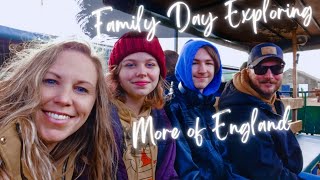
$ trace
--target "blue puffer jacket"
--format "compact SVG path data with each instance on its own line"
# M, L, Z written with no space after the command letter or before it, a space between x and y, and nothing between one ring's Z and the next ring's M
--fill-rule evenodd
M226 86L226 88L220 98L219 109L230 109L232 113L225 114L221 117L222 121L226 123L227 127L232 123L238 125L239 128L242 123L250 122L253 109L258 107L258 113L255 124L255 136L251 135L246 143L241 143L241 136L238 134L228 135L227 139L224 141L228 151L226 158L228 159L240 175L244 176L251 179L271 180L293 180L298 179L297 174L302 170L303 162L301 149L293 133L289 130L287 131L275 130L268 132L258 132L256 125L262 121L271 121L276 123L281 119L284 112L284 106L280 100L276 100L274 104L277 113L275 113L270 105L255 97L241 92L236 89L232 81Z
M199 49L205 46L209 46L218 54L218 62L221 64L218 50L211 43L204 41L199 41L189 40L184 46L181 52L175 68L175 74L177 79L180 83L178 89L175 89L173 99L166 105L165 109L173 127L178 127L181 133L177 142L177 154L175 164L176 170L181 179L232 179L238 177L232 173L228 165L223 160L221 154L225 151L218 139L214 135L211 130L215 126L212 117L212 115L216 112L214 107L216 91L218 91L221 81L222 69L217 70L212 81L204 88L202 94L194 85L192 77L192 67L195 56ZM203 141L201 146L197 145L195 138L187 136L189 128L195 129L197 117L199 119L198 130L203 129L200 134Z
M212 116L215 112L213 105L215 103L215 99L214 95L208 96L204 96L179 85L180 91L175 92L175 97L166 107L167 114L172 123L172 127L177 127L181 132L176 142L177 144L177 149L175 167L181 179L233 179L238 176L232 174L229 166L225 162L224 164L221 154L225 151L220 142L211 131L214 126L214 121L212 120ZM198 146L194 138L187 135L187 132L189 128L195 129L197 116L199 119L199 129L206 128L201 133L203 141L201 146Z
M182 132L177 140L177 152L175 164L175 167L181 179L245 179L233 173L232 174L231 166L222 160L222 156L226 151L221 143L210 130L215 126L214 121L211 117L216 112L213 106L215 99L214 95L208 96L204 96L201 94L194 92L179 84L179 91L175 92L173 100L166 105L166 110L173 127L177 127ZM195 129L197 116L199 119L198 129L206 128L200 132L203 141L201 146L197 146L195 138L187 136L187 132L189 128Z

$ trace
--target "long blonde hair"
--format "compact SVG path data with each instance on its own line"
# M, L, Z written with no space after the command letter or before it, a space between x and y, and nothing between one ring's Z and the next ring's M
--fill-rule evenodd
M0 129L11 123L18 122L21 128L20 138L22 139L22 147L21 162L26 165L27 169L35 179L45 179L49 180L57 178L53 176L56 166L66 160L71 161L75 168L74 175L79 176L85 171L90 179L115 179L115 169L117 165L117 149L112 127L111 117L109 117L109 101L107 97L108 91L105 82L102 64L99 58L93 54L90 46L86 43L74 40L50 43L33 43L20 52L18 52L0 69ZM85 124L73 134L64 140L58 143L54 149L49 153L39 137L38 136L34 121L35 113L40 107L40 85L45 74L55 61L58 55L65 50L74 50L82 53L90 57L96 66L98 74L97 93L95 104ZM0 172L0 179L4 178L8 175L5 169ZM75 154L75 159L68 159L71 153Z

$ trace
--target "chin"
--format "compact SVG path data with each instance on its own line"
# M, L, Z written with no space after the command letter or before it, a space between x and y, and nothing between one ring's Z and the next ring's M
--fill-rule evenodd
M271 98L273 96L274 92L273 91L271 92L270 91L262 93L266 96L264 97L270 97Z
M203 89L207 86L200 84L194 87L198 88L196 89Z
M48 137L41 138L44 142L49 143L53 143L61 141L61 139L56 137L50 137L52 136Z
M146 96L152 91L148 92L150 91L146 92L142 92L135 94L138 96Z
M54 133L55 134L51 133L49 134L47 133L45 134L41 134L41 139L45 142L50 143L54 143L59 142L65 139L63 136L63 134L59 133L60 134Z

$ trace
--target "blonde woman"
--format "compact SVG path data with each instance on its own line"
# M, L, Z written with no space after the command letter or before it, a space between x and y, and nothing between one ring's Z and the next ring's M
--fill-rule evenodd
M33 179L40 180L63 179L67 180L79 178L90 179L115 179L116 156L117 150L108 108L109 106L101 61L93 52L88 44L76 40L44 44L18 52L0 71L0 179Z

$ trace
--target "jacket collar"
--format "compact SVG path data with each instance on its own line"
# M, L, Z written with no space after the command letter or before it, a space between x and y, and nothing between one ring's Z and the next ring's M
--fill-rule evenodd
M250 106L260 108L268 111L273 113L274 114L282 116L284 111L284 107L282 102L281 99L276 98L274 104L271 105L257 97L240 91L235 87L233 80L230 80L226 85L226 87L222 94L220 98L219 104L219 108L223 109L225 108L229 108L233 106Z
M20 124L18 119L15 123L11 123L7 125L0 130L0 136L6 138L6 141L4 145L0 147L0 153L2 157L2 159L6 165L8 171L12 173L13 179L20 179L23 177L27 179L33 179L30 172L25 164L21 162L21 152L22 144L21 139L19 135L19 132L21 128ZM63 173L63 168L65 165L65 179L71 179L73 175L74 167L72 164L73 161L66 161L67 164L63 163L59 164L57 168L57 172L55 172L56 177L60 177ZM70 159L74 159L76 153L72 153L69 157Z
M182 94L188 105L193 105L191 106L198 105L211 105L213 106L215 102L215 96L213 94L208 96L204 96L203 94L190 90L183 85L181 81L178 85L178 89L181 94Z

